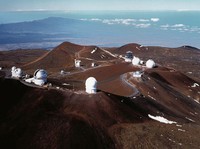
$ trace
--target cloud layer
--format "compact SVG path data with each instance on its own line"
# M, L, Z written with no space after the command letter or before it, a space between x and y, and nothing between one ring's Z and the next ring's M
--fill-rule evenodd
M157 18L143 19L129 19L131 18L123 19L119 18L113 19L105 19L93 18L91 19L82 19L80 20L86 21L90 21L99 22L110 25L117 25L115 24L122 25L126 25L135 26L137 28L147 28L151 26L153 22L154 23L157 22L161 19Z
M162 25L160 26L162 30L170 30L184 32L195 32L200 33L200 27L194 26L191 27L191 26L183 24L172 24L174 25L164 24L166 25Z
M99 22L104 24L113 25L119 25L132 26L136 28L149 28L153 26L162 30L169 30L183 32L195 32L200 33L200 27L196 26L191 26L179 23L175 24L166 24L160 25L161 23L160 19L155 17L154 18L150 18L146 19L147 18L136 19L128 18L124 19L120 18L110 19L104 19L96 18L86 19L82 19L80 20L86 21Z

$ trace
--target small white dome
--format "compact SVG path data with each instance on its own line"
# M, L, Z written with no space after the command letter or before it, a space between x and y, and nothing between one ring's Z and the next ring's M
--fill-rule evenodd
M11 69L11 71L14 71L16 68L14 65Z
M140 63L140 59L138 57L134 57L132 61L132 64L135 65L139 65Z
M38 79L47 79L47 72L46 71L42 69L39 69L35 71L34 74L35 78Z
M90 94L95 93L96 93L97 85L97 81L94 77L90 77L86 80L85 84L86 90L86 92Z
M149 68L154 68L155 66L155 62L151 59L149 59L146 63L146 67Z
M21 76L22 75L22 71L21 68L19 68L15 69L15 71L16 75Z
M20 68L16 68L14 65L11 69L11 73L12 77L17 78L23 77L22 76L22 69Z
M134 72L133 73L133 77L140 78L142 76L142 72L138 71Z
M65 72L66 71L62 70L60 72L61 75L65 74Z

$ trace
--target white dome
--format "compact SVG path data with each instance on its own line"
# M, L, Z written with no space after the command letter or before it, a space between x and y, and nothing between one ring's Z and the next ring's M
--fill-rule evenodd
M11 73L12 77L17 78L23 77L22 76L22 72L21 68L16 68L14 65L11 69Z
M14 65L11 69L11 71L14 71L16 68Z
M149 59L146 63L146 67L148 68L152 68L155 67L155 62L151 59Z
M133 73L133 77L134 77L138 78L142 76L142 72L138 71L134 72Z
M132 64L135 65L139 65L140 63L140 59L138 57L134 57L132 61Z
M39 69L35 71L34 74L35 78L38 79L45 79L46 81L47 77L47 72L46 71L42 69Z
M65 72L66 71L62 70L60 72L61 75L65 74Z
M97 84L97 80L93 77L89 77L86 81L85 83L86 91L87 93L91 94L92 93L96 93Z
M19 68L15 69L15 71L16 75L21 76L22 75L22 71L21 68Z

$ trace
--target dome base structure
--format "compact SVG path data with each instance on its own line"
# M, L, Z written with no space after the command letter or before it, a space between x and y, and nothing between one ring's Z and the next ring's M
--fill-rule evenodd
M86 88L86 93L91 94L96 94L97 90L98 89L92 89L88 88L87 90Z
M155 62L151 59L149 59L146 63L146 67L149 68L154 68L156 66Z
M90 77L86 80L85 85L86 89L86 93L91 94L95 94L97 91L97 81L94 77Z
M41 79L35 79L34 78L33 83L37 85L42 86L46 83L46 81Z
M34 83L36 85L41 86L45 85L45 84L47 81L47 72L46 71L42 69L39 69L34 72L34 76L35 77L31 78L24 80L29 83Z
M136 66L140 65L140 59L138 57L134 57L132 60L132 64Z

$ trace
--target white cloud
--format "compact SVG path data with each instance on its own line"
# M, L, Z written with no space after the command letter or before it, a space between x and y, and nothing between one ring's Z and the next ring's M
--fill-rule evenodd
M173 24L175 25L164 24L166 25L162 25L160 26L162 30L170 30L174 31L187 32L194 32L199 33L200 31L200 27L196 26L191 27L191 26L186 25L182 24Z
M109 25L115 24L113 22L107 19L105 19L101 22Z
M171 27L178 28L186 26L183 24L176 24L171 26Z
M149 23L147 24L136 24L135 26L139 28L147 28L152 25Z
M101 19L97 18L92 18L91 21L101 21Z
M162 28L169 28L171 26L168 24L164 25L159 26Z
M153 22L157 22L161 19L157 18L151 18L151 21Z
M147 19L139 19L139 22L149 22L149 20Z
M82 19L80 20L86 21L90 21L99 22L110 25L120 24L121 25L130 25L134 26L138 28L147 28L151 26L151 24L149 23L144 23L146 22L150 22L150 20L148 19L137 19L139 20L129 18L125 19L118 18L112 19L105 19L94 18L90 19ZM153 22L159 21L159 18L151 18L151 21L155 21Z
M89 19L83 18L79 20L83 21L87 21Z
M103 22L101 23L109 24L109 25L113 24L117 24L130 25L137 20L133 19L121 19L115 18L117 19L108 19L100 20L98 20Z

